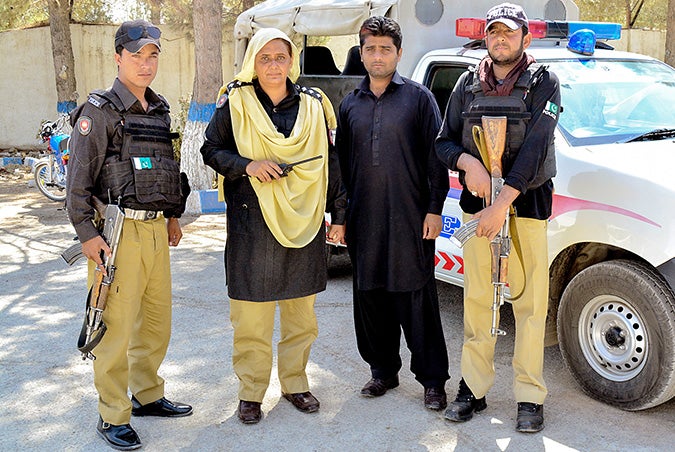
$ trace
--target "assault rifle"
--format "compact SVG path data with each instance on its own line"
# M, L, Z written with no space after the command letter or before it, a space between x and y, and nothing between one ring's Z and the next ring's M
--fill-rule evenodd
M92 196L93 203L99 217L99 229L111 252L110 256L102 255L105 272L97 267L95 271L95 280L88 294L85 311L85 317L78 341L78 349L82 354L82 359L96 359L92 352L93 348L100 342L107 329L102 319L102 314L106 307L109 288L113 281L116 269L115 264L116 254L124 220L124 213L118 205L110 204L106 205L96 197ZM62 253L63 258L70 266L82 256L80 243L72 246Z
M503 116L498 117L482 116L481 120L482 126L473 126L472 133L484 163L491 175L491 194L488 206L495 202L504 186L501 161L505 146L507 118ZM492 336L505 335L506 332L498 328L498 315L499 309L504 303L504 294L507 281L508 259L510 252L511 242L509 226L509 211L500 231L490 244L491 260L491 281L493 285L492 324L490 331ZM479 220L475 219L467 222L454 233L450 240L457 246L462 247L470 239L475 236Z

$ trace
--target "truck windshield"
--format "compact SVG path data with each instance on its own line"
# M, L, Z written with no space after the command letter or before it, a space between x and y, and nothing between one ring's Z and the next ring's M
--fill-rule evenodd
M675 70L659 61L592 59L549 60L545 62L560 80L562 113L559 117L559 127L566 139L573 145L605 144L629 141L634 138L656 130L675 129Z

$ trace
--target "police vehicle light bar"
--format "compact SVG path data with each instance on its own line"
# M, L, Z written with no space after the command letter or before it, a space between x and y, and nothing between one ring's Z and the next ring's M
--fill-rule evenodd
M565 21L535 20L529 20L529 30L535 39L567 39L575 32L582 29L594 31L596 39L612 40L620 38L621 30L621 25L617 23L597 22ZM472 39L484 39L486 20L481 18L460 18L456 20L456 35L460 37L464 37Z

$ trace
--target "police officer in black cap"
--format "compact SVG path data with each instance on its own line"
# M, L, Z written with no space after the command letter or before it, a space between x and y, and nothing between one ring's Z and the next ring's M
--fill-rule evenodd
M189 187L173 157L170 129L169 104L149 87L156 75L160 50L160 29L145 20L125 21L116 32L115 45L118 75L110 89L92 92L87 101L71 114L73 129L67 191L68 215L82 244L82 252L89 260L89 282L97 271L104 271L102 255L110 255L110 249L94 225L93 195L107 203L119 204L125 216L115 262L116 272L110 288L103 320L108 329L95 349L94 382L99 395L97 433L112 447L119 450L140 449L141 441L130 424L130 416L180 417L192 414L192 406L169 401L164 396L164 381L157 373L167 351L171 328L171 283L169 246L177 246L183 234L178 220L183 211Z

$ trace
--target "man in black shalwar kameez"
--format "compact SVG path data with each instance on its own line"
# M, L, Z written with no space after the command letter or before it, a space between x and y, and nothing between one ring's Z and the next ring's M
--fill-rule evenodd
M398 24L389 18L373 17L364 22L360 31L361 56L368 73L358 88L346 96L340 106L337 137L341 169L349 200L347 216L347 243L354 270L354 316L358 349L363 359L370 365L372 377L360 392L367 397L379 396L398 385L398 372L402 365L399 351L401 328L411 353L411 370L424 388L425 407L435 410L444 409L447 403L444 385L449 378L447 353L440 317L434 274L434 241L442 227L441 213L448 189L448 174L435 155L434 142L441 123L440 113L432 94L423 86L399 75L395 70L401 55L401 33Z

